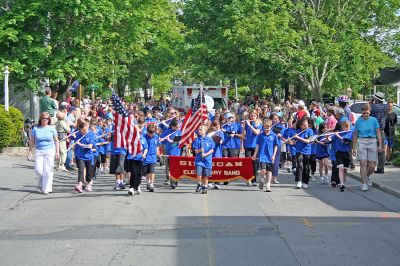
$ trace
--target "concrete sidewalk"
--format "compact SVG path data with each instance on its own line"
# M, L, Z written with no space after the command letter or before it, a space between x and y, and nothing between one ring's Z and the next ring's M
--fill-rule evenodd
M385 167L385 174L375 174L371 175L371 179L374 187L400 198L400 167L390 165ZM360 169L359 164L355 159L356 169L348 171L348 176L356 179L361 181L360 174Z

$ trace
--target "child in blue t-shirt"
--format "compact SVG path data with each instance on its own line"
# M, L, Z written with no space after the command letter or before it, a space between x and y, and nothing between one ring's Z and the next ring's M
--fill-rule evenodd
M221 158L222 156L222 144L224 141L224 133L221 129L219 121L216 120L211 123L211 132L209 132L208 136L210 136L213 140L215 145L214 150L212 156L214 158ZM208 185L215 189L220 189L220 184L219 182L215 182L211 184Z
M316 140L316 158L318 161L319 165L319 169L320 179L322 184L327 184L328 182L328 160L329 156L328 151L328 145L322 140L326 138L325 136L318 136ZM319 127L318 134L321 135L325 133L326 132L326 128L324 123L323 123L319 125Z
M271 131L272 124L272 120L268 119L263 123L263 133L259 134L257 137L256 147L255 152L253 156L253 160L259 159L261 172L262 176L259 183L259 188L263 191L266 177L267 177L267 183L265 189L266 192L271 192L272 172L274 168L274 163L278 149L278 136Z
M201 125L198 131L198 137L193 141L192 147L196 155L195 159L196 173L198 181L198 186L197 184L196 192L200 192L200 190L202 194L207 194L208 179L212 174L212 155L214 151L215 145L214 141L210 136L206 136L207 128L205 125Z
M159 155L158 148L160 144L159 141L159 136L155 133L158 127L154 124L150 124L147 128L147 134L143 137L146 139L148 147L148 151L143 161L143 171L147 178L147 190L151 192L154 192L155 166L157 162L157 158Z
M332 141L332 145L336 151L335 155L336 159L337 167L339 170L339 179L340 181L339 188L342 193L345 189L345 185L347 170L350 166L351 160L351 145L353 137L353 132L349 130L351 125L350 121L345 121L340 124L340 128L342 133L337 132L332 136L327 139Z
M287 170L289 173L291 170L294 175L296 171L296 164L297 166L296 159L296 155L295 142L292 138L296 133L296 129L295 129L297 121L297 120L293 119L292 120L288 122L288 127L284 132L282 139L286 145L287 154L288 158L287 163Z

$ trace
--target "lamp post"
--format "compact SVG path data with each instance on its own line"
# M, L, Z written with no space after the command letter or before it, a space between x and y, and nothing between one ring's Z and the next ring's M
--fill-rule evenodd
M9 93L8 78L10 73L8 69L9 69L8 66L5 66L4 71L4 96L5 102L4 107L5 105L5 109L8 113L9 109Z

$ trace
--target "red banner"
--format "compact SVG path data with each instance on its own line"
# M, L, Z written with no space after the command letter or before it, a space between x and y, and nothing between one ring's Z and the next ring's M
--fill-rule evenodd
M212 158L212 175L209 179L209 181L214 182L228 182L240 178L250 181L254 178L253 167L253 163L251 158ZM170 170L170 178L174 180L179 180L183 178L188 178L197 180L196 175L196 169L194 159L193 157L169 156Z

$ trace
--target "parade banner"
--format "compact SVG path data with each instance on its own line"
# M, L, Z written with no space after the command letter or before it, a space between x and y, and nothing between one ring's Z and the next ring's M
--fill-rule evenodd
M249 181L254 178L253 167L253 163L251 158L212 158L212 175L209 179L210 182L228 182L240 178ZM169 156L170 170L170 178L175 181L179 180L183 178L196 179L196 169L194 159L194 157Z

